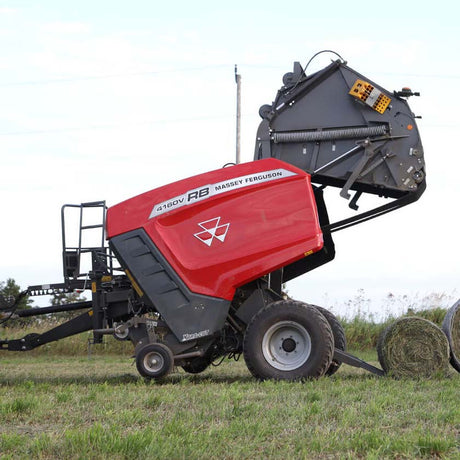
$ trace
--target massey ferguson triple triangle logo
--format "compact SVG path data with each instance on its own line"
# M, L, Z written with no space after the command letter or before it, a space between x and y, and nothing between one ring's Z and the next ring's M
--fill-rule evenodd
M217 217L197 224L204 230L194 234L195 237L208 246L212 246L211 245L214 239L217 239L223 243L226 237L230 223L219 225L220 223L221 217Z

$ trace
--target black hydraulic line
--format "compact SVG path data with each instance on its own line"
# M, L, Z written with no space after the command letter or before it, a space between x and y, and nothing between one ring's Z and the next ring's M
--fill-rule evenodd
M6 297L2 295L0 295L0 311L5 311L10 312L18 308L19 304L23 298L24 299L28 294L28 290L23 290L25 291L20 292L18 296L15 298L13 298L14 300L10 306L10 304L9 300L13 297L11 296Z
M279 90L274 102L273 102L271 111L266 118L270 120L277 116L283 111L290 107L290 103L294 100L304 96L307 93L312 90L336 71L342 64L338 61L334 61L322 70L308 77L304 80L299 79L299 81L295 84L293 88L288 88L283 91Z
M77 302L75 303L62 305L45 307L25 309L16 311L15 315L19 317L27 317L63 312L80 310L88 308L92 308L92 301L84 301L82 302Z
M20 301L27 296L28 293L26 289L20 293L11 306L7 305L6 306L2 305L0 305L0 312L5 311L9 314L5 317L0 316L0 325L4 324L10 320L13 316L18 308Z

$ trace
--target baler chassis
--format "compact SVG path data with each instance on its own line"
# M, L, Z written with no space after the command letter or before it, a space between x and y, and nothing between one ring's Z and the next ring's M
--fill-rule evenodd
M175 365L190 373L203 372L211 364L220 363L226 357L238 359L244 350L245 331L256 315L266 309L278 309L282 314L292 307L305 311L319 318L324 314L329 321L329 325L321 318L319 322L329 335L339 334L335 338L340 348L331 349L333 341L329 339L329 351L327 347L321 369L314 371L331 375L336 372L342 363L361 368L379 376L383 375L383 371L346 352L346 344L343 330L332 314L320 308L287 299L282 289L284 279L282 268L239 289L231 305L223 328L211 337L180 343L172 333L167 324L154 309L143 301L137 283L125 274L114 275L113 258L109 247L87 248L77 247L72 249L74 254L91 253L92 271L82 274L75 272L77 258L69 257L69 249L65 245L65 233L63 233L63 262L64 282L29 286L12 304L3 299L2 310L4 314L2 322L16 318L24 318L73 311L83 311L83 313L41 334L29 334L20 339L0 340L0 350L13 351L28 351L54 341L88 331L93 331L92 344L102 343L104 335L111 335L118 340L130 340L134 345L136 365L140 374L148 378L160 378L169 373ZM37 296L86 291L90 286L92 299L63 305L25 309L16 309L20 301L24 296ZM334 255L333 241L329 238L329 247L324 249L322 254L317 254L317 259L310 259L311 269ZM300 266L286 267L290 277ZM263 372L256 369L255 374L263 378ZM68 206L77 207L81 205L64 205L62 214ZM296 328L289 328L288 333L296 332ZM328 219L323 208L322 219ZM97 202L97 206L105 206L105 202ZM251 330L259 330L257 323ZM278 378L285 378L282 371ZM89 205L81 204L82 210ZM323 202L318 194L318 203ZM301 271L307 271L304 265Z
M287 73L273 103L262 106L259 112L262 119L257 133L253 162L213 171L161 187L107 209L104 201L62 206L63 283L31 286L17 299L0 299L4 322L9 319L81 310L80 315L41 334L30 334L20 339L0 341L0 350L25 351L81 332L93 331L93 343L101 343L105 334L133 342L138 372L146 378L162 378L178 365L190 373L198 373L225 357L239 357L242 353L249 370L256 378L296 380L334 374L343 362L381 376L383 371L347 353L344 330L333 314L323 308L290 299L283 291L284 283L333 260L335 253L332 233L383 215L417 201L425 189L425 167L422 146L413 114L407 103L407 97L418 95L407 88L391 93L353 70L340 58L311 76L296 62L292 72ZM340 196L349 201L349 207L357 212L359 198L364 193L393 200L388 203L333 223L329 221L323 190L328 186L340 188ZM91 300L50 307L21 310L17 308L22 297L89 291ZM72 247L67 242L65 213L70 210L79 211L78 242ZM83 216L88 210L100 212L100 222L87 224ZM83 244L85 233L99 231L99 243L88 245ZM82 256L90 256L90 269L81 274Z

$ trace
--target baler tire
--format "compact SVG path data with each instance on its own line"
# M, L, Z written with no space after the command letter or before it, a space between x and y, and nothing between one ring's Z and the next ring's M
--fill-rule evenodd
M182 369L186 372L192 374L198 374L202 372L208 368L211 363L210 362L207 358L201 357L197 357L189 361L186 365L182 366Z
M169 347L161 343L150 343L139 349L136 354L136 366L140 375L147 378L156 379L162 378L172 371L174 364L174 359L173 354Z
M260 380L270 379L291 381L318 378L324 375L331 365L334 348L334 338L330 325L326 319L314 306L288 299L274 302L266 306L255 315L248 326L245 333L243 347L244 358L247 366L252 375Z
M341 324L338 320L335 315L328 310L322 307L316 305L312 305L325 317L329 324L331 328L334 338L335 349L336 348L342 351L346 351L346 339L345 332ZM337 361L333 360L327 371L326 371L325 375L330 376L336 373L340 367L342 363Z
M460 372L460 349L458 349L460 342L458 341L460 324L456 322L457 318L460 318L460 299L448 310L443 321L442 325L442 329L446 335L449 343L450 353L450 362L453 367L456 371Z

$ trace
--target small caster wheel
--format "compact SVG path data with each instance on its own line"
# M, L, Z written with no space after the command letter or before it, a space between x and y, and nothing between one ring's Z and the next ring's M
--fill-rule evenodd
M144 346L136 353L136 365L140 375L147 378L158 379L165 376L173 370L174 358L172 352L166 345L159 343L152 343Z

